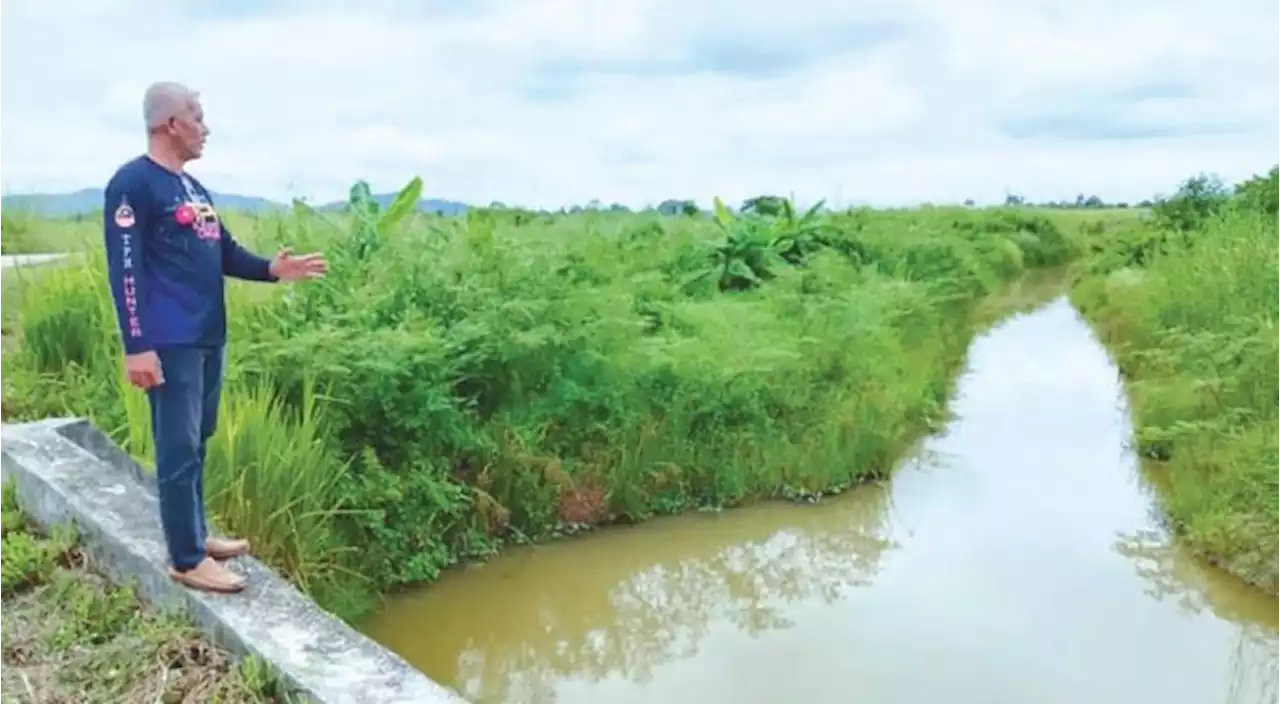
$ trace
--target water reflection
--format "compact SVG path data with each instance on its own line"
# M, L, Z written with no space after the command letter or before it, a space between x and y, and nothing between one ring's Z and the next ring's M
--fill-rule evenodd
M1280 655L1280 646L1277 641L1275 629L1251 624L1241 628L1236 643L1231 652L1230 666L1226 676L1226 691L1223 701L1229 704L1243 703L1254 704L1272 704L1280 700L1280 670L1277 666Z
M490 565L472 567L450 574L429 590L401 598L395 611L398 624L420 612L423 634L379 620L369 628L378 639L477 701L555 701L550 684L565 676L593 681L619 677L642 684L651 680L655 666L693 656L714 627L731 627L750 638L794 625L785 607L798 602L833 603L872 580L884 553L894 547L886 525L888 491L879 486L867 489L839 500L841 512L827 507L760 506L719 514L695 515L606 531L593 536L515 551Z
M432 676L477 702L849 702L1275 702L1277 603L1193 559L1170 540L1153 513L1152 496L1127 445L1131 432L1115 369L1072 308L1060 299L1032 313L1015 316L974 343L952 407L956 418L926 446L928 461L904 465L890 485L865 487L820 506L771 505L668 519L504 555L492 564L452 572L434 586L396 597L366 630Z
M1240 584L1229 575L1195 557L1177 545L1163 529L1147 529L1121 534L1116 540L1115 551L1131 560L1135 573L1144 584L1144 592L1153 599L1174 604L1186 615L1199 615L1209 612L1218 618L1236 625L1236 634L1230 650L1222 701L1234 704L1272 704L1280 700L1280 642L1277 637L1278 602L1265 598Z

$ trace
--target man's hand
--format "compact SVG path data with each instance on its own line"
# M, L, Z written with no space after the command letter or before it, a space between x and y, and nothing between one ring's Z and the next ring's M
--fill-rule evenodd
M270 273L280 281L292 281L307 278L320 278L327 272L327 264L321 253L315 253L294 257L291 248L283 248L272 260L270 264Z
M135 386L144 390L163 384L164 380L160 361L158 356L154 350L125 356L125 369L130 382Z

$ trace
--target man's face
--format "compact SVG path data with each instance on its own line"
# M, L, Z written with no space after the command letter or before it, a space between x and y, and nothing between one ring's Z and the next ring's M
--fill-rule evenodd
M169 121L168 132L179 154L186 160L193 160L199 158L202 154L204 145L210 131L204 123L204 117L202 108L198 101L193 101Z

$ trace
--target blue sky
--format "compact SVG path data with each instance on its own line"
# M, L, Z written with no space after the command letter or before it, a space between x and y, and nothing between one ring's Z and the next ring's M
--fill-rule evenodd
M1275 0L904 0L900 2L625 0L316 1L66 0L4 4L0 179L5 192L69 190L102 185L117 165L143 150L140 95L152 80L179 80L200 90L213 134L204 158L190 167L213 190L274 197L339 198L357 177L390 191L418 173L431 196L549 206L597 199L639 205L677 196L735 201L760 193L794 193L802 202L824 197L839 204L1002 199L1006 189L1036 198L1072 198L1078 191L1133 201L1170 188L1195 171L1212 171L1234 181L1280 161L1280 48Z

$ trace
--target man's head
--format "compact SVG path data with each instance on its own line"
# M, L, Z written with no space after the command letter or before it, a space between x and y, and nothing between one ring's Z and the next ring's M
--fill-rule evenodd
M209 131L205 124L198 93L180 84L172 82L158 82L149 87L144 96L144 117L149 137L152 143L184 162L200 158Z

